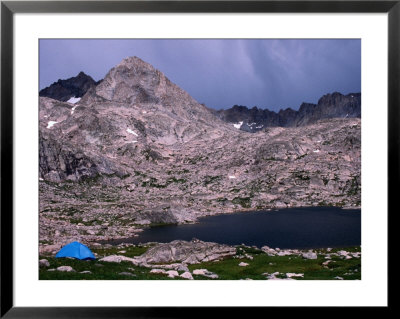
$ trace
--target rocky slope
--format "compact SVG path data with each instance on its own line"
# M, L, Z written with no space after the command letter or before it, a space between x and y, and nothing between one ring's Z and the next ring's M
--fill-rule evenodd
M77 75L78 76L63 80L60 79L49 86L39 91L39 96L52 98L61 101L67 101L71 99L78 99L82 97L90 88L94 87L102 81L95 82L91 77L82 72Z
M267 128L253 134L238 129L216 117L209 109L195 101L190 95L168 80L162 73L138 58L134 57L124 60L109 72L100 84L91 88L75 105L44 97L40 97L40 167L40 240L42 244L68 242L72 239L87 242L104 239L131 237L147 225L192 222L201 216L246 210L265 209L298 206L333 205L348 207L360 206L360 171L361 123L359 118L324 119L308 126Z
M322 119L335 118L361 118L361 93L353 93L346 95L336 92L331 94L327 94L320 98L317 104L307 103L302 103L298 111L288 108L277 113L266 109L261 109L254 107L250 109L245 106L240 106L236 105L231 108L224 110L214 111L217 117L227 122L232 124L237 128L244 131L252 132L256 132L268 127L295 127L313 124Z

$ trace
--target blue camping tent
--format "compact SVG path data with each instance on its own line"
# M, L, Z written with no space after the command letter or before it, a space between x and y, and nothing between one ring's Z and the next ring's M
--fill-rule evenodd
M88 260L86 259L94 260L96 259L92 252L91 251L88 247L78 242L75 241L65 246L57 253L55 257L57 258L64 257L71 257L82 260Z

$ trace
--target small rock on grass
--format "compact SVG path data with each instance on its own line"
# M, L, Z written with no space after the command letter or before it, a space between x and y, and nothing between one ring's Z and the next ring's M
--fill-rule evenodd
M39 267L42 268L46 268L50 266L50 264L47 259L43 259L39 260Z
M250 264L243 262L242 262L238 264L240 265L238 266L243 267L247 266Z
M168 270L170 271L166 271L166 274L168 274L168 277L173 278L180 275L179 274L177 271L173 270Z
M193 274L196 275L200 275L205 276L212 279L217 279L219 278L217 274L211 272L206 269L195 269L194 271L193 269Z
M303 253L302 256L304 259L317 259L317 254L311 251L310 251L306 253Z
M70 266L61 266L57 268L57 271L66 272L74 272L75 270Z
M151 273L158 274L164 274L167 272L163 269L153 269L149 272Z
M194 271L193 269L193 274L196 275L204 275L209 272L208 271L207 269L195 269Z
M180 264L177 268L176 270L185 272L189 272L189 270L187 266L185 265Z
M295 277L304 277L304 274L302 273L286 273L286 277L288 278Z
M191 273L189 272L185 272L181 274L180 277L191 280L193 280L193 277Z

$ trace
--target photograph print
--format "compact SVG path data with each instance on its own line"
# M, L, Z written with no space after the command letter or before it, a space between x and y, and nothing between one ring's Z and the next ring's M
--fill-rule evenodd
M38 91L39 115L39 280L361 280L361 39L39 39L39 86Z

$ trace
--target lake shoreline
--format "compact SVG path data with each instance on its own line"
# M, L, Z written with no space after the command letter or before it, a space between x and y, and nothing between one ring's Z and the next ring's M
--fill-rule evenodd
M160 223L156 224L148 223L144 223L139 225L135 224L133 228L127 229L130 231L126 233L125 229L121 229L121 232L119 236L110 237L106 235L98 235L92 232L90 236L75 238L68 241L65 240L61 242L44 242L46 243L39 242L39 252L55 251L69 242L76 240L88 245L96 243L101 244L112 241L118 241L140 237L140 234L152 227L159 226L163 226L167 227L173 225L195 225L201 223L202 218L206 218L218 216L227 216L239 214L243 214L263 212L283 212L288 209L305 209L309 208L313 209L320 208L337 208L345 211L361 209L361 206L347 206L343 207L331 206L297 206L293 207L284 207L280 208L276 207L271 207L260 210L256 210L253 208L242 208L239 210L230 211L229 209L223 212L219 211L211 211L198 214L194 213L194 218L188 221L184 221L176 223ZM77 229L90 228L81 224L76 224ZM102 226L102 228L108 228L106 226ZM107 233L107 229L103 230Z
M357 216L361 216L361 210L356 209L346 210L335 207L298 207L278 210L249 211L214 215L199 218L195 223L179 225L162 225L150 226L137 236L100 241L99 244L106 244L117 245L123 243L143 244L147 242L153 242L164 243L179 239L184 240L190 240L194 238L207 241L233 245L244 244L260 247L274 242L273 246L285 249L317 249L329 247L341 247L347 245L359 244L361 240L361 234L358 241L357 236L351 237L342 234L341 231L359 233L361 229ZM298 236L297 240L293 238L292 243L275 241L272 234L263 238L255 238L259 232L275 233L276 237L282 236L281 232L289 236ZM336 233L331 230L336 227L337 237L345 237L346 241L340 240L336 243L331 239L324 244L324 237L329 236L334 237ZM231 238L227 238L228 234L224 236L208 235L219 232L227 234L233 232ZM278 233L269 223L277 223L281 229ZM254 239L247 240L246 230L253 232L250 237ZM246 227L245 231L239 232L235 229ZM306 237L310 237L308 242L302 242ZM258 225L265 224L265 228ZM322 242L317 243L320 237ZM351 229L344 229L351 226Z

